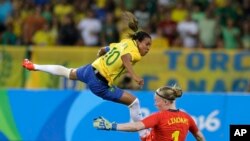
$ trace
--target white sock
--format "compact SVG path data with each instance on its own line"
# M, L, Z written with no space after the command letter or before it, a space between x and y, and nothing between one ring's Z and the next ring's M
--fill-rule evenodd
M136 98L133 102L133 103L128 106L130 111L130 116L133 122L140 121L142 118L140 107L140 104L138 98Z
M136 98L133 103L128 106L130 111L130 116L132 120L132 122L136 122L142 120L142 116L140 108L140 104L138 98ZM138 131L140 137L145 137L149 132L149 130L147 129L142 130Z
M71 69L65 67L60 65L42 65L34 64L35 71L36 70L46 72L54 75L65 76L63 77L69 78L69 76Z

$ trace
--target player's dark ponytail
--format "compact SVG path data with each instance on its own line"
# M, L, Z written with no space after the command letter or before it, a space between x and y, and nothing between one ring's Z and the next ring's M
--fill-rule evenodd
M124 13L123 11L122 18L124 23L128 24L128 27L135 32L139 31L138 30L138 21L136 17L130 12L129 11L125 11Z
M139 27L138 26L138 21L137 19L131 12L125 11L122 16L123 16L123 20L128 22L128 27L135 33L129 34L130 35L128 36L134 40L139 40L141 42L143 40L145 39L143 38L150 38L151 40L151 36L147 33L143 31L138 31Z

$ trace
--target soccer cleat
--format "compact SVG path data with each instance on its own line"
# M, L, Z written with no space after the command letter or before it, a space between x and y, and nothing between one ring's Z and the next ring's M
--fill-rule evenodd
M22 66L28 70L35 70L34 65L30 60L26 59L24 59L22 65Z

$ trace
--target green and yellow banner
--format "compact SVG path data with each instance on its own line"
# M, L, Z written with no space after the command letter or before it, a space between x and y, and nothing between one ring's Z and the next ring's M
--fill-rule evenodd
M137 74L144 78L145 84L143 88L145 90L154 90L163 85L173 85L177 83L179 85L186 91L245 91L249 88L250 72L250 52L229 50L231 51L223 50L191 50L187 49L175 50L152 48L148 54L139 62L134 67ZM72 81L65 78L56 76L41 72L35 71L30 72L22 68L21 64L23 59L26 58L27 50L25 47L1 47L0 60L0 87L13 87L19 88L23 86L33 89L47 88L56 89L82 89L87 86L79 81ZM96 55L99 48L95 47L91 48L83 47L36 47L34 46L31 51L31 59L34 63L41 64L47 64L62 65L69 68L76 68L91 63L96 59Z
M247 89L250 73L250 53L241 51L227 51L223 50L219 51L205 50L189 50L185 49L179 50L153 49L142 60L135 65L135 71L144 78L145 82L144 90L154 90L163 85L173 85L176 83L180 85L184 90L191 91L243 91ZM57 48L34 48L32 54L32 61L41 64L59 64L70 68L74 68L91 63L96 59L96 54L99 48L66 47ZM76 82L72 82L59 77L39 72L32 72L26 84L27 88L60 88L64 89L67 88L83 88L84 84Z
M27 48L26 47L22 47L4 46L0 46L0 88L8 87L15 88L19 88L23 86L24 82L24 77L23 73L24 71L21 64L22 64L22 60L26 57Z

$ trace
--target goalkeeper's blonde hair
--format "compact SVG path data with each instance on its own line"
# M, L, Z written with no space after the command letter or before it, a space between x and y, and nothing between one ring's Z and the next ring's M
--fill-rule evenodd
M179 86L175 85L173 86L164 86L157 89L156 92L157 95L164 99L171 100L175 100L177 98L182 96L182 90Z

